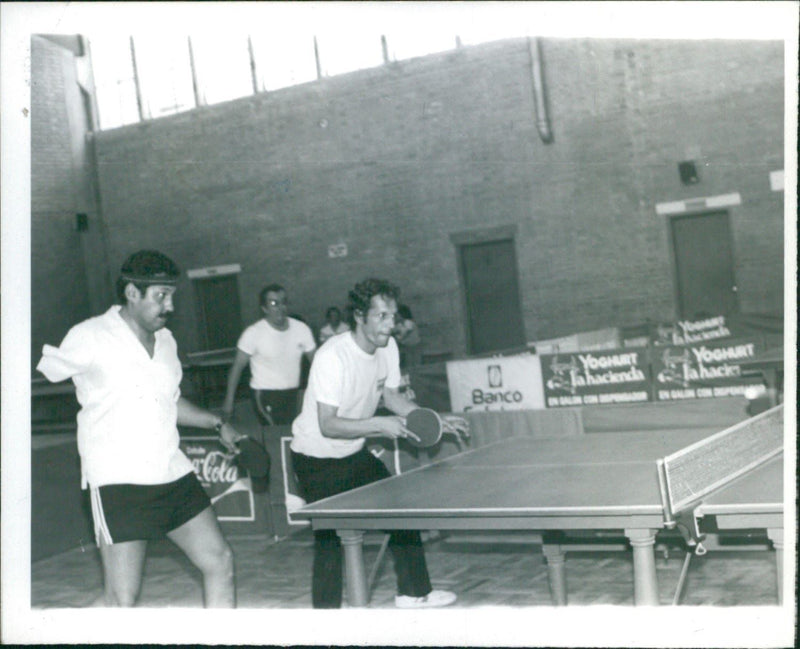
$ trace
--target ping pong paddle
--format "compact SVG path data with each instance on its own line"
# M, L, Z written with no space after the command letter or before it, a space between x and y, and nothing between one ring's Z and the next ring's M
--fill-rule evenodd
M443 427L442 422L437 412L428 408L418 408L408 413L406 420L406 427L418 437L419 441L411 437L405 439L412 445L419 448L426 448L435 445L441 439Z
M251 478L263 478L269 475L271 463L271 459L269 454L262 444L249 437L245 437L236 442L239 452L236 456L235 461L237 465L246 471Z

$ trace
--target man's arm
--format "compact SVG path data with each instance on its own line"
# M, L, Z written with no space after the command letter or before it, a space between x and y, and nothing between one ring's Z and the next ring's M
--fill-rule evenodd
M400 392L398 388L385 388L383 392L384 406L393 412L404 417L410 412L419 406L408 398L404 393Z
M221 417L207 410L200 408L183 397L179 397L177 404L177 424L182 425L208 429L217 429L223 445L231 451L235 451L234 443L247 436L237 432L230 424L225 423Z
M385 388L383 393L384 401L384 405L390 410L404 417L410 412L419 406L397 389ZM455 434L459 439L467 440L470 436L469 431L469 423L463 418L459 416L450 414L440 415L443 425L443 431L449 433Z
M318 417L321 431L324 436L339 439L355 439L373 437L401 438L410 437L419 439L416 435L407 429L403 418L396 416L371 417L364 419L348 419L337 416L337 407L322 403L318 403Z
M222 409L226 419L232 416L234 408L234 401L236 392L243 370L249 364L250 355L237 348L234 361L229 371L226 394Z

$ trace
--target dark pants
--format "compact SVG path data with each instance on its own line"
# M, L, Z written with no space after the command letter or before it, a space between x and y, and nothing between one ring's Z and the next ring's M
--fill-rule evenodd
M323 459L292 452L293 465L303 497L309 503L391 476L383 463L365 448L350 456L339 459L328 458ZM342 572L342 549L339 537L334 530L319 530L314 532L314 556L312 572L312 603L315 608L341 608L343 583ZM418 597L427 595L432 590L419 531L397 530L390 534L389 547L393 555L396 574L398 594Z
M290 425L298 414L298 388L283 390L252 390L255 411L262 425ZM271 421L267 420L263 414L264 410L270 414Z

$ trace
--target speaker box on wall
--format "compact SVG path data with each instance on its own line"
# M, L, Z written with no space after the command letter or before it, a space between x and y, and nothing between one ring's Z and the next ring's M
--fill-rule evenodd
M699 183L699 177L694 161L684 161L679 163L678 164L678 169L681 182L686 185Z
M87 214L83 213L76 213L76 230L79 232L84 232L88 230L88 218Z

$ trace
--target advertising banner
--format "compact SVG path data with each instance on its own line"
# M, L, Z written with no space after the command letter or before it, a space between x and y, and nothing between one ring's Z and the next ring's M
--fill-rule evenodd
M446 364L452 412L464 412L472 410L514 410L541 409L545 407L542 386L542 374L538 356L527 354L513 356L451 361Z
M704 342L704 341L732 337L731 331L723 315L697 320L680 320L674 323L656 325L652 343L659 346L666 345L685 345Z
M760 353L761 343L751 339L727 339L723 340L695 343L682 346L668 346L653 350L652 364L655 398L661 401L684 399L724 397L736 395L744 395L749 387L762 384L759 376L744 376L742 365Z
M181 437L180 448L192 463L197 476L212 502L219 521L255 521L255 507L251 481L245 472L240 474L239 468L229 459L217 436L198 436L194 437Z
M527 343L533 347L538 355L544 354L571 353L585 350L606 349L615 349L621 346L619 328L615 327L581 332L558 338L548 339Z
M650 400L652 387L647 347L610 350L596 350L554 354L541 356L541 368L544 386L544 393L547 407L560 407L640 402Z
M539 340L529 344L533 346L537 355L548 354L577 352L579 349L579 342L577 333L572 335L549 339Z

